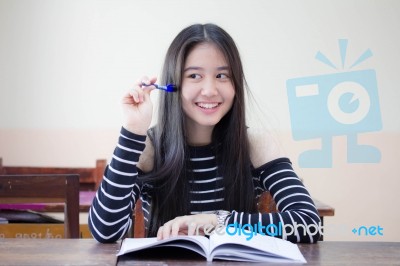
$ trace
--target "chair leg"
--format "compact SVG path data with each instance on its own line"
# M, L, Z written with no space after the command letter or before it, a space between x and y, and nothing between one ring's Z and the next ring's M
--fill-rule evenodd
M67 191L65 209L65 238L80 238L79 218L79 175L71 175L67 177L66 181ZM78 207L73 207L77 205Z
M145 237L144 215L143 212L142 207L142 203L141 199L138 199L135 206L134 217L134 237L137 238L141 238Z

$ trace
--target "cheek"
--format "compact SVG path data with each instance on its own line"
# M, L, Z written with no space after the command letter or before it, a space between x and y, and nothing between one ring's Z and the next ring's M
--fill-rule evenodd
M226 100L227 101L228 101L232 104L234 100L235 96L235 92L234 88L230 88L229 90L226 90L223 96Z
M182 104L187 103L191 103L196 96L196 88L191 88L193 87L182 84L181 95Z
M187 105L187 104L191 103L191 100L192 98L189 92L187 91L182 90L181 95L181 101L183 106Z
M190 112L190 108L192 108L193 102L192 104L193 98L190 93L190 92L182 90L181 95L181 102L182 108L185 114L188 112Z

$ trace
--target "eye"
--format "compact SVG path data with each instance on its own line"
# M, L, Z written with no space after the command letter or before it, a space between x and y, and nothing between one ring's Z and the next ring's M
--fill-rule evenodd
M198 74L192 73L194 74L190 74L188 77L192 79L198 79L202 77Z
M216 78L221 79L228 79L229 78L228 74L222 73L220 73L216 75Z

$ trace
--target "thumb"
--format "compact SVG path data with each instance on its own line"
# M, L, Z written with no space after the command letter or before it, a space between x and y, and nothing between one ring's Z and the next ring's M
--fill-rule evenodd
M143 90L143 100L146 101L151 101L151 92L155 89L154 86L149 86L151 87L145 87L147 88Z
M157 80L157 77L154 76L150 78L144 83L146 84L150 84L147 86L143 87L144 95L149 96L152 90L156 89L155 88L154 86L151 86L151 84L155 84Z

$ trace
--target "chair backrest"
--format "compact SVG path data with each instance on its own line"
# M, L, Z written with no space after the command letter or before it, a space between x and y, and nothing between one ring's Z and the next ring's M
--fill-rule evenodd
M142 208L142 203L140 199L136 202L133 218L134 222L133 231L133 237L137 238L141 238L145 237L145 231L144 216ZM266 191L262 193L258 201L258 208L259 212L266 213L277 212L277 210L275 202L272 197L270 193Z
M2 158L0 158L0 174L16 174L20 175L29 174L79 174L80 190L87 191L96 191L100 184L102 180L103 174L108 160L102 159L96 160L96 167L86 167L82 168L74 167L43 167L21 166L4 166L2 162Z
M79 175L75 174L56 174L46 175L0 175L0 202L8 204L35 203L65 203L64 210L65 217L64 220L64 230L65 238L80 238L79 221Z

